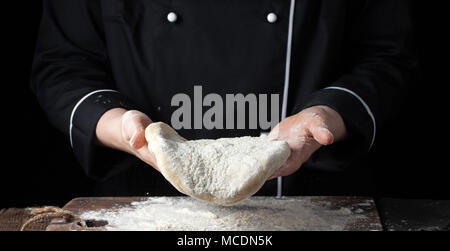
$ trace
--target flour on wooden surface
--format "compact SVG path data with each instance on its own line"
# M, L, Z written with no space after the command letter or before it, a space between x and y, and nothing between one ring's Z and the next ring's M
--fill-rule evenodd
M220 206L201 202L188 197L158 197L139 202L134 202L128 207L111 210L92 211L84 213L80 216L85 220L104 220L108 222L106 229L113 231L123 230L127 231L142 230L157 231L161 230L168 231L266 231L289 230L344 230L347 225L354 224L356 219L365 216L357 214L350 208L332 208L326 203L312 203L310 199L262 197L252 197L233 206Z

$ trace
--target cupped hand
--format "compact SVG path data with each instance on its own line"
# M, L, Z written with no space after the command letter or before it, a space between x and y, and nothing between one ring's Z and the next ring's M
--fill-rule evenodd
M136 110L127 111L121 108L117 108L106 112L99 121L97 126L96 133L98 143L104 146L123 151L134 155L146 163L150 165L159 171L155 157L150 151L147 146L147 142L145 138L145 130L152 122L150 118L145 114Z
M273 140L280 140L285 141L289 144L291 151L291 155L285 164L273 173L269 179L272 179L277 177L290 175L297 171L310 157L316 151L321 147L328 145L346 138L346 128L343 119L336 111L329 107L325 106L315 106L306 109L297 114L287 118L278 124L271 132L268 137Z

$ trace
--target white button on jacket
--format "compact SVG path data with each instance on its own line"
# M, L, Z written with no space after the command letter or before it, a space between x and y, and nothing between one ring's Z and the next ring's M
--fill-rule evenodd
M176 13L172 12L170 12L167 16L167 20L171 23L173 23L177 21L178 17Z
M267 21L270 23L275 23L277 20L277 15L274 13L269 13L267 16Z

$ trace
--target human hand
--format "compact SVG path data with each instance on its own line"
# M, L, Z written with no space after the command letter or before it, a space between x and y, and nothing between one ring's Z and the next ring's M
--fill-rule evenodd
M271 132L268 137L273 140L279 140L286 141L289 145L292 153L286 163L272 174L268 179L272 179L277 177L290 175L297 171L310 157L316 151L321 147L328 145L346 138L346 128L342 117L334 110L326 106L315 106L306 109L297 114L287 118L278 124Z
M149 151L145 137L145 130L152 122L150 118L142 112L134 110L130 111L121 108L117 108L108 111L101 117L97 125L96 131L97 141L101 145L125 152L134 155L146 163L150 165L159 171L156 160L153 154Z

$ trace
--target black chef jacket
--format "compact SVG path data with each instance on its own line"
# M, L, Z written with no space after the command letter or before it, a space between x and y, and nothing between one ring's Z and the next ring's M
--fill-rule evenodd
M223 97L227 94L278 94L287 102L285 112L288 117L314 105L326 105L336 110L343 118L350 135L348 140L322 148L312 156L302 169L335 171L349 169L358 157L367 153L374 144L377 130L392 117L410 79L416 63L412 47L411 6L407 0L172 0L45 0L43 15L32 73L32 88L52 124L65 133L79 162L89 176L99 180L98 195L143 195L178 194L161 175L133 156L96 146L93 142L97 121L109 109L120 107L139 110L149 115L152 120L170 123L172 113L178 108L171 105L172 96L181 92L193 96L194 85L202 85L204 95L216 92ZM189 139L232 137L248 135L258 136L262 130L231 130L181 129L180 134ZM283 195L294 195L302 192L302 171L283 179ZM259 193L268 195L277 193L274 181L267 183Z

